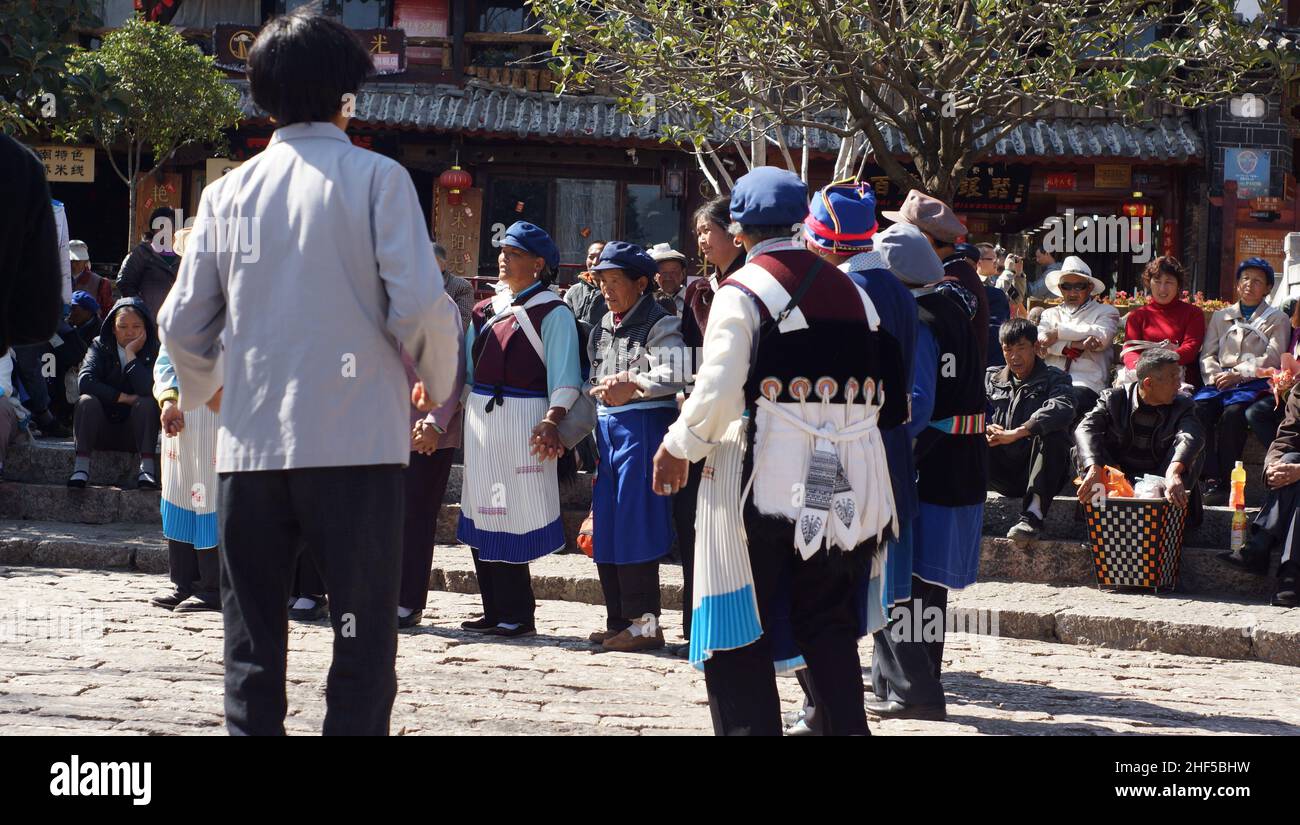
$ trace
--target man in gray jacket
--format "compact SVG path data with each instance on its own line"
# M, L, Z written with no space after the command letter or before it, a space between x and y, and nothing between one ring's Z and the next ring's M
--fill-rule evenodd
M1040 537L1045 516L1053 498L1064 484L1069 471L1070 428L1075 416L1074 398L1071 379L1066 373L1045 363L1036 353L1038 328L1027 319L1012 319L1002 324L999 330L999 341L1007 366L989 368L986 373L985 386L991 412L987 427L990 466L989 483L993 490L1004 495L1022 497L1023 507L1020 519L1006 536L1021 545Z
M247 59L253 100L280 125L265 151L204 190L178 279L160 314L162 336L178 375L182 411L223 395L217 450L228 731L235 734L283 734L286 711L287 605L299 548L310 555L325 580L335 636L324 726L325 734L386 735L396 690L395 655L404 504L402 471L410 452L409 408L414 396L425 410L451 393L457 367L458 327L455 305L447 301L415 189L406 170L393 160L352 145L345 131L352 101L372 64L353 32L337 21L304 10L274 19L263 28ZM398 344L408 353L423 384L410 391ZM224 371L216 372L224 344Z

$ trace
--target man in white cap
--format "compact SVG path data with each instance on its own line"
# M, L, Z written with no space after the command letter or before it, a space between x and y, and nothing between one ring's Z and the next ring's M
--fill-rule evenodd
M112 287L112 282L94 273L90 266L90 257L87 244L80 240L70 240L69 247L72 287L74 291L83 291L95 298L99 306L99 317L101 321L106 317L114 302Z
M1048 290L1063 299L1063 304L1045 310L1039 323L1039 354L1049 366L1057 367L1070 375L1074 388L1076 421L1084 415L1095 405L1102 390L1109 386L1114 337L1121 319L1115 307L1093 300L1105 290L1103 282L1093 276L1087 264L1077 256L1067 256L1059 269L1048 273L1046 283Z
M667 310L680 318L685 307L685 289L687 256L676 250L668 243L658 243L646 251L658 266L658 273L655 279L657 288L654 294L654 300Z

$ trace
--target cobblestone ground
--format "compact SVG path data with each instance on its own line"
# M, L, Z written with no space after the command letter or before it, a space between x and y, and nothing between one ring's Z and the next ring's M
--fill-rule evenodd
M172 615L149 606L145 600L166 582L160 575L34 568L0 568L0 733L222 733L221 626L219 614ZM683 661L664 654L612 654L593 651L585 636L604 622L602 607L549 600L538 607L539 635L533 639L491 642L459 630L459 622L475 614L478 597L433 591L423 627L404 632L399 647L399 691L391 723L394 734L705 734L711 730L702 677ZM949 638L946 666L950 721L943 723L896 721L871 724L875 733L999 734L1214 733L1300 734L1300 668L1243 662L955 635ZM289 732L319 732L331 637L327 625L291 625ZM800 694L794 679L781 679L781 693L787 710L798 707ZM670 611L664 617L674 642L681 615Z

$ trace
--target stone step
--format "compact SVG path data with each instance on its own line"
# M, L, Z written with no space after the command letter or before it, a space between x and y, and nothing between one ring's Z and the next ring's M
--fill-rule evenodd
M1183 596L1105 592L1091 587L1014 582L982 582L950 595L950 627L961 632L976 633L994 645L999 637L1230 659L1255 659L1281 665L1300 666L1300 611L1271 607L1262 601L1227 601ZM533 587L536 598L603 604L596 568L587 558L576 556L549 556L532 564ZM471 557L465 548L438 548L431 577L431 589L474 594L478 589ZM681 608L680 568L660 566L661 602L666 609Z
M102 486L90 486L83 489L72 489L63 484L42 484L1 481L0 486L0 518L84 524L136 523L161 524L160 492Z
M18 442L10 447L5 460L3 480L45 484L64 484L74 470L75 452L72 439L33 439L28 435L23 435ZM113 451L97 451L92 455L90 484L99 485L116 485L133 484L139 467L139 454Z
M134 523L77 524L24 520L0 521L0 564L40 564L71 567L139 569L148 572L166 572L167 563L164 539L157 525ZM1043 540L1022 548L1005 539L984 537L980 571L980 579L1068 586L1094 586L1095 576L1090 548L1082 542ZM1227 599L1265 599L1272 594L1275 578L1250 575L1217 562L1215 549L1184 547L1176 593ZM441 547L458 548L455 531L459 511L457 505L446 505L440 514L436 540ZM570 552L584 514L579 511L564 511L563 516ZM1276 570L1276 558L1270 570Z
M32 439L25 435L20 437L20 442L11 447L6 458L3 475L4 480L49 485L64 485L74 469L75 453L71 439ZM91 484L107 486L133 486L138 469L139 454L118 452L97 451L91 458ZM561 507L573 509L589 508L594 473L579 472L576 480L560 487ZM463 464L454 464L451 469L444 499L444 503L459 503L463 481Z
M1077 498L1057 495L1048 511L1044 522L1044 539L1087 542L1087 530ZM1233 509L1226 507L1205 507L1202 523L1199 527L1187 530L1184 537L1184 545L1227 549L1230 540ZM1009 529L1018 521L1021 511L1021 499L989 494L985 504L983 530L985 536L1004 537ZM1246 509L1247 517L1253 519L1258 510L1258 498L1253 502L1248 497L1248 503L1257 504Z

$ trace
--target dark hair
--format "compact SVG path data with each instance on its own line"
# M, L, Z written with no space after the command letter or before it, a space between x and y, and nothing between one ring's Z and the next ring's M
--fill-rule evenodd
M703 219L725 230L727 229L730 223L730 196L721 195L713 198L698 207L693 216L693 227L698 225Z
M1161 274L1169 275L1177 280L1180 293L1186 282L1186 271L1178 260L1171 256L1159 256L1148 263L1141 274L1141 282L1144 288L1149 292L1151 288L1151 280Z
M302 122L331 121L341 110L343 95L357 92L373 67L368 51L354 32L337 20L323 15L311 7L303 7L291 13L274 18L264 26L249 52L247 74L254 102L273 117L279 126Z
M793 224L763 225L747 225L736 222L732 222L728 228L728 232L734 236L744 234L756 243L775 238L792 238L794 234Z
M1026 318L1014 318L1005 322L999 327L998 337L999 343L1004 346L1010 346L1022 340L1036 343L1038 339L1038 328L1034 323Z

